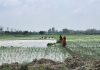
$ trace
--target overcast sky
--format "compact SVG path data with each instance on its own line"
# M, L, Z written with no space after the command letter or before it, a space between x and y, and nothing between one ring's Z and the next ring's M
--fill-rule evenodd
M43 30L47 30L52 27L54 27L59 30L65 28L77 30L84 30L89 28L93 28L100 29L100 0L0 0L0 25L4 27L7 27L22 30L27 30L36 31Z

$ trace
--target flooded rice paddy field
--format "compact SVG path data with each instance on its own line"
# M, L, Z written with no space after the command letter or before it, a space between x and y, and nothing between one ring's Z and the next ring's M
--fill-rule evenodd
M73 54L77 54L81 56L86 58L89 57L93 58L97 59L95 58L100 58L100 41L76 41L77 42L73 41L68 41L67 45L66 47L68 48L61 48L63 47L59 45L51 46L47 47L47 43L51 42L52 43L57 42L54 40L10 40L6 41L0 41L0 64L7 63L12 63L16 62L21 63L31 62L34 59L40 59L42 58L51 59L55 61L62 61L66 59L67 57L71 57Z

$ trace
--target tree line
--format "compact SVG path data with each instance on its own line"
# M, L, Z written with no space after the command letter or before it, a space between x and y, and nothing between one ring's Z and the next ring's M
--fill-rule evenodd
M3 28L0 27L0 34L10 35L8 34L15 35L39 35L50 34L48 35L53 34L64 34L73 35L77 34L75 35L79 34L90 35L100 35L100 30L93 29L81 30L70 30L66 28L61 30L61 31L56 30L55 28L51 28L47 31L37 31L39 32L33 31L25 31L17 30L13 31L5 30L4 32Z

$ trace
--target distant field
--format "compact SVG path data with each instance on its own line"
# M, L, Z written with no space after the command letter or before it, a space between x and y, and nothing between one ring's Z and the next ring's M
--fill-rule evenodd
M55 39L59 39L59 35L0 35L0 40L36 40L41 38L42 37L53 37ZM100 35L63 35L61 36L66 36L67 40L70 41L100 41Z
M28 40L37 39L41 36L35 35L0 35L0 40Z

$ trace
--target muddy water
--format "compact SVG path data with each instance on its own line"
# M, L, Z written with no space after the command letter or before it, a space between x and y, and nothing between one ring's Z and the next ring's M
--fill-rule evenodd
M55 43L57 41L55 40L3 40L5 41L0 41L0 46L4 46L9 47L11 46L16 47L47 47L47 43Z

